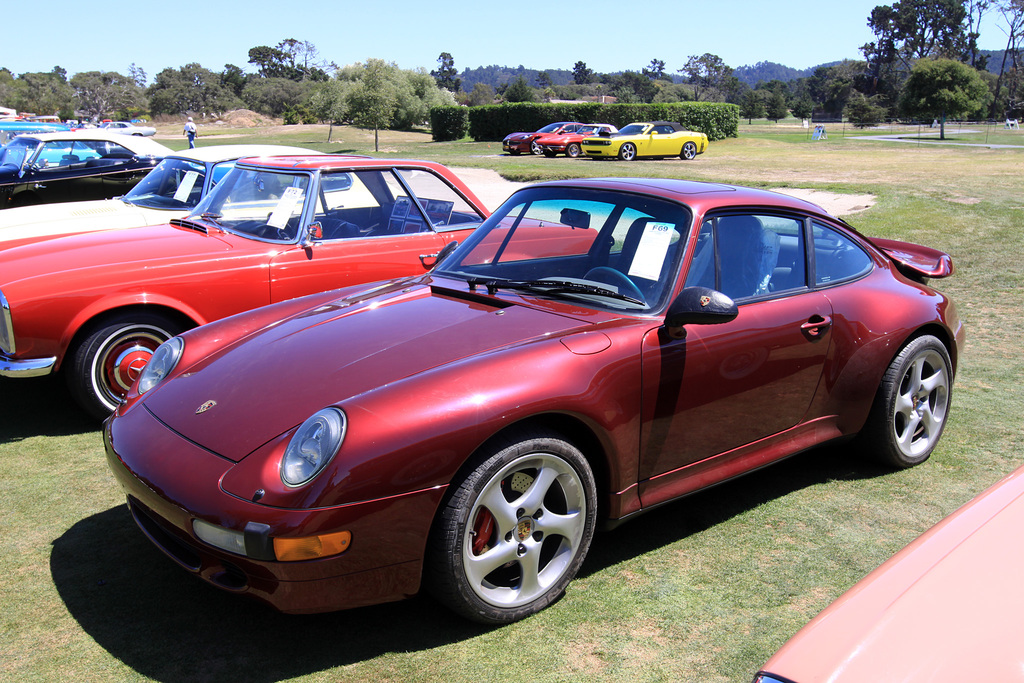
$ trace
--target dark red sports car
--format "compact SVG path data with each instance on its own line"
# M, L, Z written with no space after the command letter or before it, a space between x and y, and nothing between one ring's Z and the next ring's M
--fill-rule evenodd
M660 179L594 179L540 184L517 191L430 274L318 294L224 319L172 338L159 348L104 430L108 461L146 535L180 565L211 583L291 612L314 612L400 599L427 587L444 604L473 619L501 624L530 615L557 599L578 571L599 523L621 523L655 506L831 440L858 436L864 451L900 468L919 464L935 449L947 419L963 331L954 304L925 281L953 273L950 256L922 246L866 238L812 204L773 193L729 186Z

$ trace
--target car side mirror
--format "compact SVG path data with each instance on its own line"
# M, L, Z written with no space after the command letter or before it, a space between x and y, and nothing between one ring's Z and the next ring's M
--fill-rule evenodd
M306 235L301 246L305 248L311 247L315 241L319 241L323 239L323 231L321 223L317 222L313 222L307 226Z
M665 319L665 328L671 338L682 338L686 336L685 326L696 324L721 324L734 320L738 314L738 307L732 299L719 291L710 288L694 286L685 288L671 303Z

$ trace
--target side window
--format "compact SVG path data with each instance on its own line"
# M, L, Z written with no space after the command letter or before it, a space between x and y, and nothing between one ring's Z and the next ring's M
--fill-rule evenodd
M816 222L813 225L813 233L815 264L815 281L817 285L823 286L857 277L868 272L872 266L871 258L852 240L836 230Z
M72 154L72 142L62 140L46 142L34 162L41 168L52 169L59 168L65 168L78 161L78 158Z
M798 289L806 286L803 222L794 218L766 215L743 214L722 216L706 220L699 231L693 259L687 275L686 286L703 286L717 289L733 299L742 299Z
M237 160L228 160L230 161L221 162L215 165L212 170L210 189L211 191L229 171L234 168Z
M397 169L397 173L421 203L433 228L439 231L468 228L483 221L483 217L457 191L432 172L418 169Z

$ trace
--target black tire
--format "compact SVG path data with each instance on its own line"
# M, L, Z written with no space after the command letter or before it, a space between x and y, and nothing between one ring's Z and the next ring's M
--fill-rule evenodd
M102 321L89 331L69 356L70 362L66 368L67 383L72 396L86 412L98 419L104 419L117 407L157 346L182 331L182 327L160 314L141 312L123 312Z
M543 152L544 156L548 158L552 158L556 157L556 152L555 152L548 150L543 150Z
M449 488L452 493L436 518L426 557L427 587L436 599L459 614L481 623L502 624L520 620L541 610L560 598L582 564L592 539L596 520L596 486L591 468L581 452L555 432L526 430L502 439L481 455L472 470Z
M632 143L626 142L621 145L618 156L622 160L627 161L631 161L635 159L637 154L636 146Z
M884 463L899 468L913 467L927 460L937 444L943 430L951 403L953 375L949 355L945 346L934 336L925 335L911 340L894 358L884 375L866 424L860 435L859 444L867 454Z
M566 148L566 155L571 158L575 158L579 157L582 153L581 147L579 143L569 143Z
M511 149L507 152L512 156L518 156L522 153L519 150Z
M687 161L692 160L697 156L697 148L694 142L686 142L683 146L680 153L680 158Z

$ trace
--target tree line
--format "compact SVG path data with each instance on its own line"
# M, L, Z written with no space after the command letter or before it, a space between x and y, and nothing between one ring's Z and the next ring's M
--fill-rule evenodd
M634 103L717 101L738 104L744 118L822 117L847 119L864 125L896 117L1021 117L1024 112L1022 98L1021 41L1024 34L1024 0L903 0L875 7L866 19L875 39L860 48L863 59L818 66L809 75L768 63L734 69L713 53L691 55L675 70L657 57L639 69L600 74L579 60L570 68L539 71L492 66L458 72L451 53L441 52L436 70L402 70L380 58L342 67L324 59L314 44L289 38L273 46L255 46L248 51L248 70L229 63L218 73L195 63L163 69L149 82L145 72L132 64L126 73L91 71L69 76L59 65L50 72L15 75L0 67L0 104L22 110L74 118L130 118L140 115L216 115L242 107L292 123L320 121L357 124L372 128L410 128L425 124L432 106L458 103L470 106L507 102L592 99ZM982 18L993 12L1007 41L996 69L977 45ZM749 85L754 75L768 77Z

